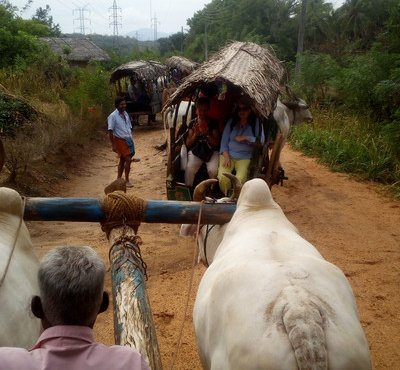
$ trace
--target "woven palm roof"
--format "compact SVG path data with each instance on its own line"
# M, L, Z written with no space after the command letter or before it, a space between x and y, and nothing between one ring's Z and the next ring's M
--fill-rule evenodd
M196 89L207 83L212 82L221 81L235 86L239 88L243 94L251 98L253 102L253 107L259 115L266 117L274 110L285 72L281 62L279 61L270 47L262 47L254 43L246 42L233 42L222 49L211 57L209 61L205 62L188 76L166 103L168 105L176 104L184 98L195 93Z
M129 62L118 67L111 72L110 83L115 82L120 79L124 77L129 77L131 76L146 80L154 80L158 78L166 75L167 71L167 67L159 62L153 61L149 61L140 60L136 61Z
M87 39L74 38L68 37L44 37L40 39L48 44L54 53L61 55L65 55L68 61L83 62L88 62L92 60L102 61L111 60L107 53L91 41Z
M185 74L189 74L199 66L199 63L197 63L186 58L181 56L170 56L172 57L166 59L165 63L168 68L171 69L175 68L179 70Z

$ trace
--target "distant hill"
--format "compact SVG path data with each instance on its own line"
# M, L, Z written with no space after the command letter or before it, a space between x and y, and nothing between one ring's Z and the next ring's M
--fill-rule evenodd
M128 32L126 35L130 37L136 38L136 36L139 41L153 41L154 39L154 30L150 28L143 28ZM166 33L158 30L157 35L157 39L167 37L171 35L170 33Z
M93 34L86 35L78 34L65 34L64 36L75 38L82 38L90 40L99 47L106 51L117 51L118 54L122 56L126 56L130 54L134 50L140 50L146 48L153 48L157 45L152 41L146 41L136 40L136 38L128 36L116 36Z

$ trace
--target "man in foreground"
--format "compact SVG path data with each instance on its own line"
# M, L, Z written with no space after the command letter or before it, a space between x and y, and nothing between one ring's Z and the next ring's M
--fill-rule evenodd
M123 97L117 97L115 100L115 109L108 117L108 127L109 137L112 144L112 150L118 154L120 158L118 166L118 171L117 178L122 178L123 172L125 175L126 187L130 188L134 185L129 181L129 177L131 166L131 162L138 162L140 159L133 159L135 152L135 148L132 136L132 126L130 118L126 110L127 104Z
M57 247L48 253L41 263L38 274L40 296L33 296L31 304L31 310L36 317L40 318L44 330L34 347L30 350L7 347L0 348L0 369L51 370L57 369L70 370L148 370L149 368L145 361L135 349L122 346L114 346L108 347L95 341L92 329L96 320L98 313L104 312L108 307L109 299L107 293L103 291L105 270L103 262L93 249L86 247Z

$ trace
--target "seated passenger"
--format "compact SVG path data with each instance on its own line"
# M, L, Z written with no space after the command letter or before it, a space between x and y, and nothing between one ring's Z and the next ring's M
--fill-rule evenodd
M232 115L232 108L237 98L231 91L227 91L226 84L222 84L221 93L216 82L210 82L203 86L200 91L200 96L208 97L210 101L210 105L209 116L217 120L220 134L222 134L225 124Z
M203 163L206 163L208 174L210 178L216 178L218 167L218 154L220 138L217 121L208 116L208 112L210 108L210 103L208 98L204 97L199 97L196 103L196 113L197 117L191 122L189 124L189 128L188 135L186 139L186 145L188 149L188 159L185 171L185 184L189 186L193 186L194 179L197 172L199 170Z
M31 309L34 315L41 319L44 330L34 347L29 350L18 348L0 347L0 368L10 370L51 370L55 369L74 370L94 369L99 370L116 370L149 369L143 357L133 348L116 345L109 347L95 341L92 329L96 320L97 315L107 309L109 301L107 293L103 291L105 268L103 262L93 249L86 247L57 247L49 252L42 260L38 274L40 296L33 296L31 303Z
M133 107L132 110L136 112L139 111L144 111L149 110L149 105L151 100L146 90L144 83L138 79L135 80L132 76L130 79L130 83L128 87L128 94L132 102Z
M241 97L238 103L238 107L235 115L226 123L222 137L220 151L221 154L219 163L218 174L219 185L222 192L227 196L231 186L231 181L222 174L227 172L232 173L235 169L236 176L242 184L247 181L249 169L255 143L258 138L262 145L265 140L263 129L260 121L252 110L251 105L251 100L245 97Z

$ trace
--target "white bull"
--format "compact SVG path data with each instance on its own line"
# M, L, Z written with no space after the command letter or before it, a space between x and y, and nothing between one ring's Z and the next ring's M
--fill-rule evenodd
M29 233L23 221L23 201L17 192L8 188L0 188L0 303L0 346L30 347L35 343L40 334L41 328L40 320L34 318L30 311L30 302L33 295L39 295L39 290L37 280L37 274L40 263L34 253Z
M265 177L270 187L279 182L280 176L280 169L282 169L280 162L280 155L288 137L292 125L304 122L312 122L313 118L311 113L308 108L307 104L301 99L294 97L293 101L282 103L278 98L276 107L273 113L273 117L276 122L279 129L274 142L272 146L271 143L264 147L263 156L263 163L268 155L268 168ZM272 148L271 154L268 154L270 148Z
M166 149L169 142L169 130L172 126L176 109L175 104L166 108L163 112L163 119L165 138L165 142L162 144L156 146L156 149L161 150ZM181 128L183 123L183 117L187 114L187 124L191 114L191 110L194 106L194 102L190 102L190 106L188 110L189 102L187 101L181 101L178 109L177 118L175 129L175 135L179 134Z
M276 121L280 131L286 140L288 136L290 131L291 126L297 124L304 122L313 122L313 116L309 110L307 105L304 100L298 98L290 102L282 103L278 98L276 107L273 113L273 116Z
M359 320L355 299L349 283L341 270L324 259L315 247L301 237L295 227L287 219L278 204L274 202L267 184L262 179L253 179L244 184L237 204L237 208L230 222L222 227L217 227L212 230L208 239L208 260L210 264L200 283L195 303L193 316L197 343L202 364L204 369L249 370L255 369L272 370L324 369L335 370L358 370L371 369L369 347Z

